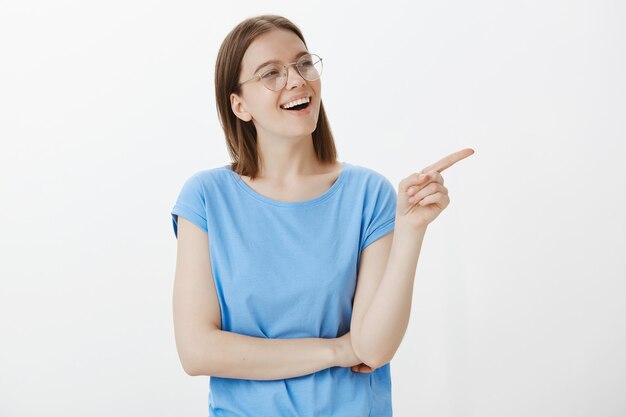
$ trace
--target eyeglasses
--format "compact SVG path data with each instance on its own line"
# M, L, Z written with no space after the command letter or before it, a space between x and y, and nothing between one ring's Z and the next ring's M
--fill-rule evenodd
M323 68L322 58L314 54L306 54L301 57L295 62L286 65L274 64L269 64L261 69L251 78L237 85L239 87L251 81L260 80L267 89L274 91L279 91L286 85L288 74L288 67L294 65L302 78L308 81L314 81L320 78Z

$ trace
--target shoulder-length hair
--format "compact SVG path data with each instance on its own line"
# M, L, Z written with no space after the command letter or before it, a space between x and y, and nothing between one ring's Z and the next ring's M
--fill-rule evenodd
M306 42L299 28L286 18L276 15L260 15L243 21L233 28L223 41L218 53L215 70L215 84L216 104L221 125L224 131L229 153L232 160L231 169L241 175L248 176L253 179L257 177L259 170L259 157L257 149L256 129L252 121L245 122L237 117L232 110L230 103L230 97L232 93L241 94L241 87L238 86L242 60L245 52L254 39L262 34L275 29L283 29L292 31L300 38L306 47ZM335 162L337 158L337 153L333 137L323 104L320 99L320 109L316 127L312 134L313 144L317 158L322 162Z

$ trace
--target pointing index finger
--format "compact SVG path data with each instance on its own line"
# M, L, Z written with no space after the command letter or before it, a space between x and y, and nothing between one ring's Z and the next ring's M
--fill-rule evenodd
M435 170L441 173L443 171L459 161L473 154L474 150L470 148L466 148L464 149L453 153L441 159L435 163L428 166L421 171L421 172L425 173L430 171Z

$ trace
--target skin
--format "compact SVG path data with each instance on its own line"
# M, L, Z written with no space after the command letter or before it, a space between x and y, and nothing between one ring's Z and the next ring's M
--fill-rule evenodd
M258 189L269 190L261 194L272 194L277 189L279 194L295 196L294 201L312 198L327 189L329 181L335 179L342 165L337 162L330 165L320 163L315 156L312 139L312 135L318 120L321 98L321 80L307 81L301 77L294 66L289 66L287 84L281 91L270 91L259 80L242 85L241 94L230 94L231 109L241 120L254 123L257 133L257 145L261 161L259 175L255 181ZM400 265L416 263L424 230L449 204L448 189L444 187L441 172L457 162L473 154L474 150L467 148L449 155L402 180L399 186L396 215L396 234L406 236L406 247L414 246L416 250L410 254L392 256ZM296 54L307 50L302 41L291 31L277 29L261 35L252 42L243 57L239 83L254 76L258 65L269 59L278 59L284 64L294 62ZM372 372L375 368L365 364L354 353L350 332L338 339L341 361L355 372ZM280 104L301 93L308 93L312 96L310 114L303 116L291 115L281 109ZM386 303L394 302L394 297L386 297L386 302L375 301L373 310L368 317L384 316L377 309L384 310ZM391 332L400 340L406 328L399 326ZM386 248L374 256L387 259L389 255L389 242ZM400 316L408 319L411 304L403 303L408 306L400 311ZM313 195L302 196L303 190L316 190ZM409 268L405 268L402 275L411 276ZM395 351L398 342L388 349ZM251 183L251 179L242 177L246 182ZM414 233L412 238L406 232ZM362 319L369 325L370 320ZM413 238L417 242L409 242Z
M375 359L352 367L353 371L369 373L391 360L405 333L410 313L412 289L416 266L426 228L449 204L448 189L444 187L441 172L474 153L473 149L467 148L451 154L428 166L419 172L411 174L400 182L397 199L396 220L394 232L374 243L363 252L362 261L366 266L359 270L359 276L365 292L374 295L361 298L357 288L352 325L357 316L357 325L351 328L353 333L358 330L360 350L369 349L369 352L382 352L382 359ZM361 306L365 306L366 314L360 315ZM355 344L352 334L349 338L353 344L353 353ZM376 288L375 292L371 290L372 286Z
M418 173L414 173L400 182L397 204L396 217L400 222L405 223L416 229L426 226L434 220L450 202L447 188L443 186L444 181L441 172L463 159L475 153L470 147L451 154L430 165L423 169Z
M269 186L295 189L302 186L313 177L337 171L340 166L338 162L329 166L318 161L315 155L312 138L312 134L317 124L321 100L321 79L309 81L303 79L294 66L289 66L288 71L287 83L281 91L270 91L259 81L253 81L241 86L241 96L234 93L230 96L232 110L237 117L245 121L252 121L257 131L257 146L261 159L260 172L258 178ZM297 54L302 51L308 51L301 39L291 31L278 29L265 33L258 37L250 44L243 57L239 82L247 80L254 76L258 65L270 59L278 59L284 64L295 62ZM281 109L280 104L301 93L312 94L310 114L303 116L296 116Z

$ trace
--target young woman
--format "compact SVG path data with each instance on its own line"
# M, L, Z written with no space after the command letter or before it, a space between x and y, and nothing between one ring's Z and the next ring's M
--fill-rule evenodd
M453 154L424 170L426 176L415 173L400 182L398 196L388 179L373 170L338 160L334 141L321 99L322 58L309 51L301 31L287 19L270 14L244 20L226 36L216 61L215 84L217 107L233 163L197 172L184 183L171 214L178 243L173 302L176 343L182 366L189 375L206 375L210 377L209 414L216 416L392 416L390 362L403 337L408 323L416 265L427 225L450 203L440 171L474 152L470 148Z

